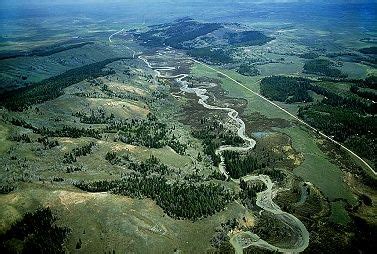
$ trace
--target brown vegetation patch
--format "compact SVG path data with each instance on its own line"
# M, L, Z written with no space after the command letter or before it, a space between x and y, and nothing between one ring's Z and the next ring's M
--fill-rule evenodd
M279 118L268 118L261 114L257 112L246 115L242 117L244 121L245 121L247 133L258 132L266 131L270 131L274 128L286 128L291 126L290 122L287 120Z

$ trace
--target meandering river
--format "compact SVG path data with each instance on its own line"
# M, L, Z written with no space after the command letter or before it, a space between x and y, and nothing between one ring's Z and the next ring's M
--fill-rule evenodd
M296 253L304 251L308 247L309 241L309 234L303 223L293 215L282 211L280 207L273 202L273 187L274 185L269 176L265 175L248 175L243 178L244 181L261 181L268 187L264 191L257 193L257 199L256 204L265 211L272 213L276 219L281 221L293 231L292 235L296 236L294 243L290 248L282 248L269 243L250 231L245 231L233 234L230 241L237 253L242 253L244 248L251 246L255 246L269 250L287 253ZM220 172L229 178L227 171L223 155L223 151L236 151L243 152L254 148L256 144L255 140L247 136L245 132L245 122L239 117L239 113L235 109L227 107L221 107L208 104L207 101L209 97L207 94L207 90L216 86L214 83L207 83L197 87L189 87L190 83L184 80L189 75L184 73L176 75L162 75L162 72L173 71L177 69L176 67L164 67L154 66L148 61L146 57L140 56L138 57L148 65L156 73L156 77L160 78L175 79L180 85L181 92L196 94L199 104L208 109L215 110L219 110L227 112L229 118L233 120L238 127L237 134L244 142L244 146L221 146L216 150L216 154L220 156L221 160L219 167Z

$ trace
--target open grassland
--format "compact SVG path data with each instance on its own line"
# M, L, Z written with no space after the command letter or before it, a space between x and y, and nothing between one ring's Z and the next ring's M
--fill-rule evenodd
M161 162L167 165L169 165L173 167L181 168L192 165L192 161L189 156L184 156L177 154L174 150L169 147L166 147L158 149L150 149L139 147L135 147L135 149L130 151L134 152L135 157L141 160L145 160L149 158L150 156L154 156L161 160Z
M288 74L286 75L292 74L301 73L303 65L304 64L302 64L298 62L285 62L281 63L276 63L266 64L259 67L260 71L261 71L261 75L265 76L269 76L279 74Z
M80 48L74 48L65 50L51 55L41 56L23 56L15 58L5 59L0 61L0 67L2 71L0 77L1 82L0 91L8 90L22 87L30 83L40 82L41 80L49 78L65 72L69 70L112 58L130 56L133 54L128 50L116 51L109 47L108 48L107 42L98 42L86 45L85 45Z
M10 168L20 168L18 162L12 160L11 156L17 156L28 161L27 169L36 168L31 172L44 179L62 178L73 180L99 180L108 177L113 174L119 176L122 171L120 167L112 165L104 159L107 152L127 153L139 160L145 160L153 155L168 165L179 168L191 165L191 160L189 156L180 155L169 147L151 148L126 144L115 140L115 133L107 133L101 140L84 137L79 138L65 137L56 137L52 139L60 145L51 149L43 149L42 145L35 141L42 137L29 127L13 126L10 130L7 125L1 124L1 136L3 140L2 152L8 151L12 146L12 152L1 158L3 164ZM68 87L64 90L64 94L55 99L31 107L21 112L2 112L4 117L9 120L16 119L23 121L35 129L45 128L58 130L65 126L71 126L77 128L86 128L100 130L106 128L106 124L94 124L84 123L77 114L89 116L94 113L103 112L105 116L112 116L116 119L124 120L133 118L140 119L146 118L150 110L145 98L149 98L156 88L149 83L146 78L138 75L131 78L123 74L124 62L110 65L116 70L122 69L119 74L96 79L96 81L84 81ZM65 172L68 165L64 162L64 156L75 148L89 144L91 142L96 143L89 156L79 157L74 165L83 169L74 173ZM21 144L10 141L10 136L22 135L26 135L31 139L31 143ZM113 96L127 94L126 98ZM80 95L85 91L85 96ZM18 174L23 174L21 169ZM105 84L107 88L104 90Z
M357 79L363 79L367 77L368 71L368 66L362 64L350 62L344 62L342 67L339 69L343 72L348 74L350 78Z
M69 250L74 250L77 243L81 238L82 246L77 252L84 253L98 253L111 251L120 252L151 253L166 253L178 251L185 253L201 253L205 250L210 248L210 241L217 227L231 217L239 217L248 216L247 212L239 205L235 203L231 204L223 211L205 219L194 222L173 219L168 216L151 199L136 199L104 193L86 193L73 188L51 186L50 184L34 183L36 184L22 184L18 190L6 195L1 195L0 200L2 204L0 211L0 229L2 233L11 224L22 217L25 212L34 210L38 207L44 207L48 206L59 215L58 225L66 226L72 229L64 246Z
M338 224L345 225L346 225L351 222L351 219L348 214L344 209L344 203L341 201L336 201L338 202L333 202L331 205L331 213L330 220Z
M331 200L342 198L355 205L356 200L353 196L349 188L345 183L343 179L344 176L342 172L337 166L330 162L328 158L318 147L318 140L317 140L305 130L299 127L292 127L281 130L292 138L293 147L302 153L304 157L304 160L302 164L294 170L294 173L306 180L311 182L320 188L323 194Z
M192 70L192 75L199 77L209 77L221 80L221 87L228 92L230 97L243 98L247 100L248 102L245 112L246 113L258 112L265 116L272 118L284 118L286 117L284 113L277 110L271 105L264 102L257 96L239 86L232 81L221 75L209 69L204 66L199 64L195 64ZM247 87L256 92L259 92L259 82L262 77L247 77L237 73L237 72L230 70L225 70L221 69L224 73L246 85Z

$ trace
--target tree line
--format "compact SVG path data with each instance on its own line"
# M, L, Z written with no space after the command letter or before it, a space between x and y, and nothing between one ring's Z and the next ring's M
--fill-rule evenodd
M307 61L304 65L304 72L311 74L321 75L330 77L343 78L347 77L347 75L341 72L339 69L335 68L335 64L331 61L326 59L314 59Z
M260 86L260 91L262 95L270 99L274 100L288 103L303 102L309 102L313 100L308 93L308 91L312 86L309 80L304 78L291 77L285 76L270 76L272 77L267 77L262 80Z
M119 194L136 198L142 198L147 197L155 200L158 205L163 208L168 215L178 219L190 219L194 220L211 215L223 209L230 202L235 198L232 192L226 189L221 184L208 183L201 183L197 184L173 182L168 183L166 178L154 175L148 176L144 175L140 176L136 175L131 175L121 180L113 181L104 181L89 183L80 183L76 184L77 187L86 191L98 192L105 191L110 191L115 194Z
M375 91L371 91L359 89L361 88L355 85L352 85L350 89L351 92L363 98L365 98L371 100L375 102L377 102L377 92Z
M264 78L261 82L260 89L262 95L270 99L288 103L303 102L312 102L313 100L307 92L310 90L325 97L319 104L324 104L337 107L353 109L362 113L371 113L373 114L377 112L377 108L376 104L367 101L361 98L340 95L326 88L316 84L307 79L299 77L272 76ZM360 84L368 84L366 80L365 83ZM354 90L356 88L350 88Z
M188 18L180 19L170 23L163 24L159 26L152 27L149 31L137 34L135 34L136 38L141 41L145 44L151 47L158 47L169 46L180 49L185 48L184 42L192 40L200 36L202 36L214 31L222 27L222 25L218 23L201 23Z
M89 128L78 128L64 125L62 129L51 130L43 126L42 128L35 128L34 131L35 133L40 134L44 136L55 137L68 137L72 138L89 137L99 139L102 137L101 132L104 132L103 131L95 129Z
M57 98L63 94L63 89L86 79L91 79L116 73L112 70L102 70L106 65L123 58L112 58L109 59L69 70L56 76L48 78L39 82L31 84L22 88L5 93L0 95L0 105L10 110L17 111L21 111L34 104L40 103Z
M260 72L253 64L249 63L244 63L239 66L236 71L241 74L245 76L256 76L260 75Z
M256 170L260 169L265 167L264 163L260 163L257 158L252 155L248 153L242 156L239 152L233 151L224 151L222 154L224 158L225 166L226 169L229 174L232 178L237 179L243 176L250 174Z
M111 113L108 117L106 114L104 110L102 109L98 109L97 111L91 110L90 109L90 114L88 115L82 112L77 112L73 114L72 115L79 118L81 123L90 124L105 124L110 122L114 120L115 116Z
M26 213L21 220L18 221L14 224L4 234L0 235L0 253L15 253L16 248L18 253L64 253L63 244L66 238L70 232L69 228L59 226L55 225L57 218L52 212L49 207L39 209L32 213Z
M275 38L267 36L262 32L258 31L243 31L241 32L231 32L226 34L226 38L228 39L228 43L232 45L241 46L260 46L265 44L275 39Z
M161 206L165 211L169 215L176 218L197 219L212 215L220 210L224 209L225 205L230 202L234 198L231 192L221 185L212 183L207 184L203 183L196 184L175 182L171 183L167 183L165 178L164 180L158 177L146 178L145 178L123 182L114 192L125 195L131 195L130 190L137 189L142 194L155 200L157 204Z
M199 181L181 181L169 180L165 175L168 171L168 167L162 163L155 157L152 156L144 162L137 162L129 161L128 166L134 173L127 175L120 179L111 181L83 182L76 183L75 186L86 191L93 192L98 192L109 191L113 193L138 198L143 198L147 197L153 199L168 215L178 219L189 219L194 220L211 215L223 209L230 202L235 199L235 195L232 191L217 183L207 183Z
M337 141L345 143L352 150L376 163L376 159L375 155L377 151L376 143L377 137L377 117L374 115L365 115L355 110L346 108L332 106L323 104L322 104L299 108L298 116L312 126L322 131L326 134L333 137Z

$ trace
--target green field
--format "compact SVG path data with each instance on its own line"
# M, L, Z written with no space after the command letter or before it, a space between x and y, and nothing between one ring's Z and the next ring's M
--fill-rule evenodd
M302 177L305 181L309 181L319 187L323 194L331 200L338 198L343 198L352 204L356 204L356 199L352 194L348 186L344 182L343 178L344 176L342 171L337 166L330 162L328 158L318 147L318 142L313 135L309 134L308 131L298 127L294 127L281 130L287 134L292 138L293 146L304 155L304 162L298 167L294 171L295 174Z
M34 184L23 184L19 190L7 195L0 195L2 206L0 210L0 233L4 231L12 223L18 219L27 211L31 211L41 206L50 206L59 216L58 225L67 226L73 229L67 240L66 247L69 251L74 249L79 238L83 243L81 248L78 252L85 253L112 252L114 249L116 253L126 250L138 253L168 253L178 249L184 253L194 252L198 253L210 248L209 242L217 227L231 217L238 217L245 216L245 210L236 203L230 205L226 210L208 218L195 222L173 219L166 215L151 199L136 199L104 193L86 193L73 188L58 187L48 184L36 183Z
M345 225L346 225L351 222L351 218L349 216L347 212L345 212L344 205L344 203L340 201L336 201L338 202L333 202L331 205L331 213L330 220L338 224Z

